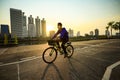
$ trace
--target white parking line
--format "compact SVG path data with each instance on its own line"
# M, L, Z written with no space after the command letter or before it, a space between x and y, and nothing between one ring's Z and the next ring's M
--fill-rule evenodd
M8 48L5 49L0 52L0 55L2 55L6 50L7 52Z
M107 68L103 76L102 80L109 80L112 72L112 69L119 65L120 65L120 61L119 61L115 63L107 67Z
M17 64L21 63L26 62L37 59L42 58L42 56L37 56L37 57L26 59L25 59L21 61L12 62L10 63L0 64L0 68L2 66L5 66Z
M20 71L19 64L17 64L17 68L18 74L18 80L20 80Z
M19 60L26 60L35 58L37 56L31 56L33 57L28 57L22 58Z

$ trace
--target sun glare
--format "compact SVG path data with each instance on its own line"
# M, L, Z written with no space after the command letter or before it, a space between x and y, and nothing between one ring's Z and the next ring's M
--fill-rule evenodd
M47 32L50 32L48 31L54 30L54 27L49 25L48 27L47 25Z

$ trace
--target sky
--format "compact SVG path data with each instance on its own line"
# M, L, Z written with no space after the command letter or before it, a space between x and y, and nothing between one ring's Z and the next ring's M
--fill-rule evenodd
M80 31L80 34L83 35L86 33L90 34L89 33L90 31L94 31L94 29L98 28L101 35L105 34L105 27L106 27L108 22L113 21L120 21L120 0L0 0L0 24L8 24L10 27L10 8L13 8L22 10L28 18L31 14L35 19L38 15L40 19L44 18L46 19L47 27L48 30L50 26L51 28L52 29L57 30L57 24L58 22L62 22L63 26L67 28L67 30L70 28L74 30L74 34L75 36L77 32ZM115 31L112 32L115 34Z

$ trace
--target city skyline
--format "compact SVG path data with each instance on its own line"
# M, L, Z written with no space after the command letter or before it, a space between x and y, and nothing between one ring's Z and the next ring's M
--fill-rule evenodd
M18 9L10 8L10 14L11 28L11 33L12 39L15 35L20 38L29 37L38 37L43 36L41 37L46 37L46 20L43 18L41 21L38 16L35 18L33 18L31 14L28 18L28 22L27 24L27 19L25 13L26 12L22 12L24 11Z
M57 30L57 22L62 22L63 24L67 29L67 30L70 28L74 30L74 36L79 30L80 32L80 34L83 35L86 33L89 33L90 31L94 31L95 28L99 29L100 35L105 34L105 27L106 27L108 22L113 21L120 21L120 11L119 9L120 5L120 1L118 0L83 0L85 1L77 0L69 0L71 1L65 0L59 0L61 1L55 0L51 0L53 1L47 0L27 0L7 0L1 0L0 7L1 12L0 19L0 24L6 24L10 25L10 18L9 9L12 8L20 9L20 10L24 11L26 16L33 15L34 18L38 16L41 18L39 19L45 18L47 22L46 21L47 28L51 26L52 27L54 27L51 29ZM116 33L114 32L113 32L114 34ZM29 5L26 5L27 4ZM48 34L48 31L47 32Z

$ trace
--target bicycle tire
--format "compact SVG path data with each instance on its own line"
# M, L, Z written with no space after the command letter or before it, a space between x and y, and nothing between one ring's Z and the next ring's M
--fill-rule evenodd
M73 55L74 51L74 49L72 45L68 45L67 44L66 49L68 56L67 57L69 58ZM68 48L69 48L70 47L72 51L71 52L70 54L67 49Z
M49 64L54 62L56 60L57 56L57 50L53 47L47 47L49 48L45 49L42 55L43 60L45 63L49 63ZM50 57L50 55L46 56L48 55L45 55L48 50L50 50L50 49L54 51L55 53L51 54L53 55L54 54L56 56L53 58L54 59L50 61L46 59L46 57Z

